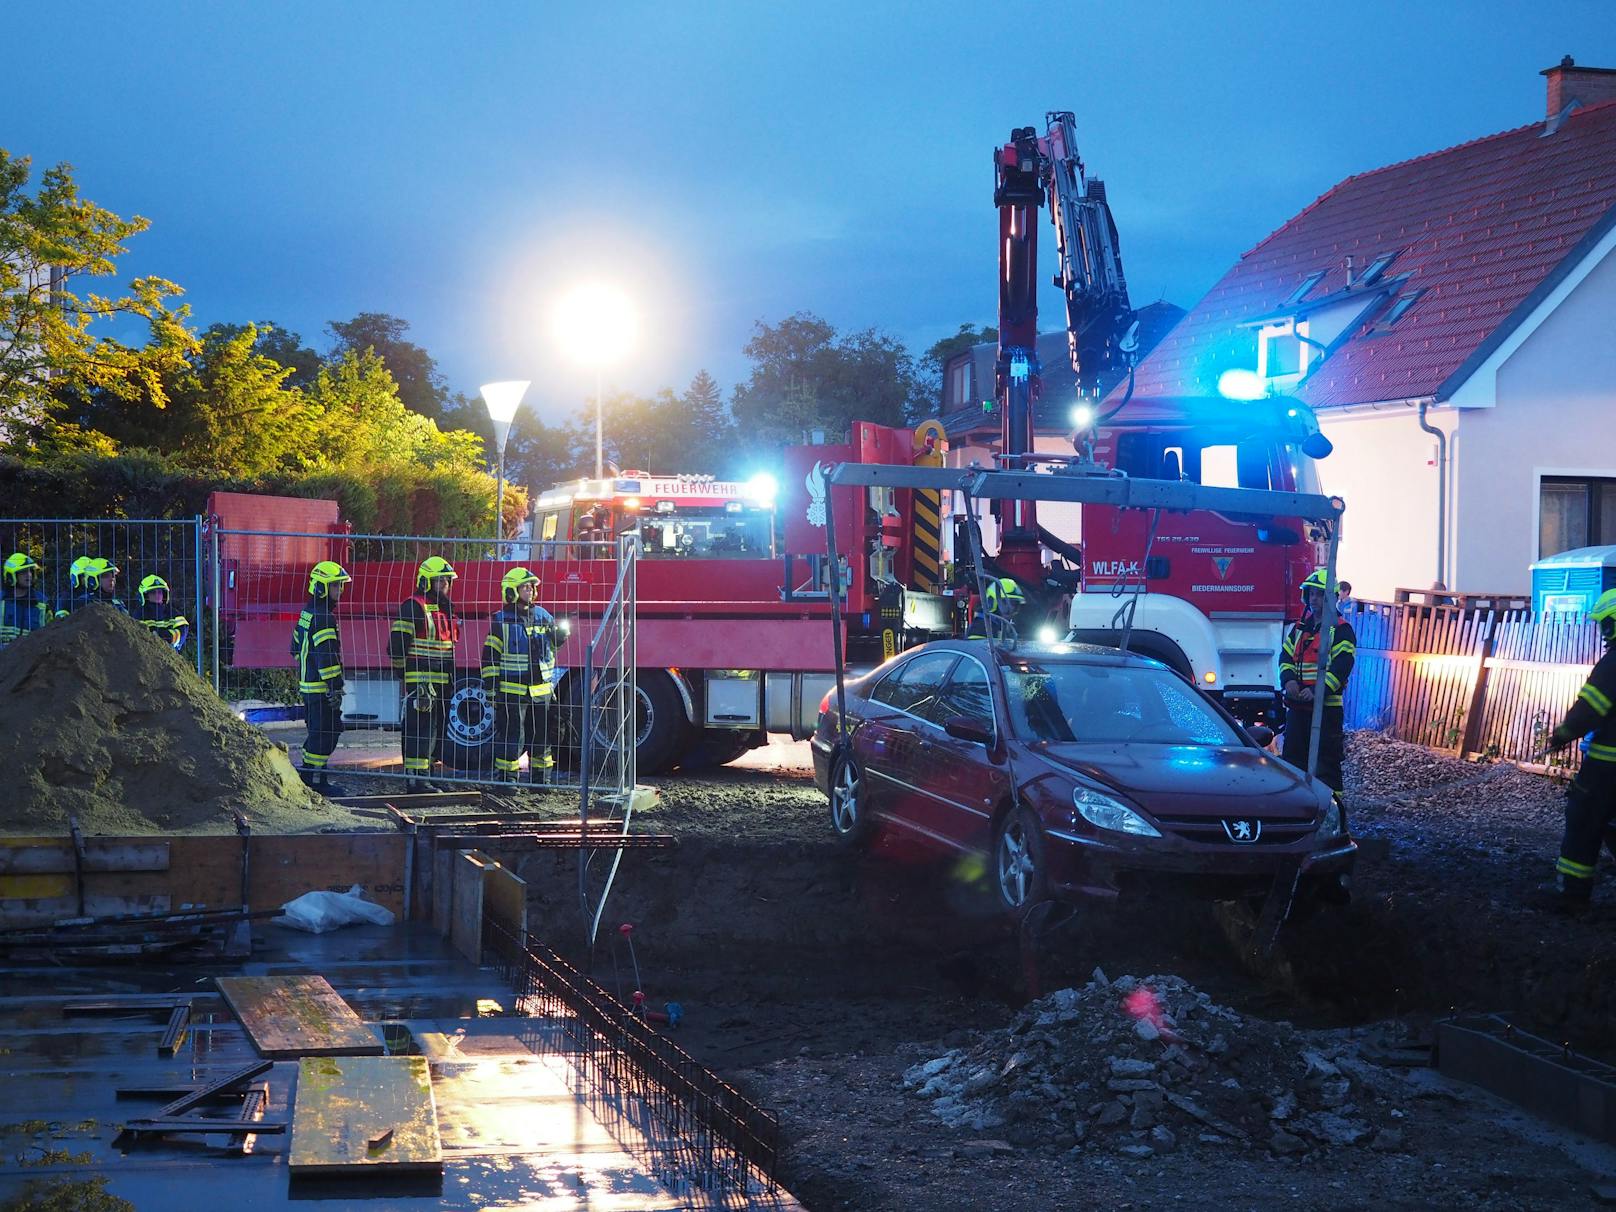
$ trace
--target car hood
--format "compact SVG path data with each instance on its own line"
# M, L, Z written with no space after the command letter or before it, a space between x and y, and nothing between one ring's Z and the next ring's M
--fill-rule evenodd
M1127 744L1046 743L1032 748L1050 763L1118 791L1151 813L1174 817L1198 815L1222 816L1237 803L1244 810L1274 817L1311 819L1319 809L1322 793L1308 785L1304 775L1264 751L1242 746L1219 747Z

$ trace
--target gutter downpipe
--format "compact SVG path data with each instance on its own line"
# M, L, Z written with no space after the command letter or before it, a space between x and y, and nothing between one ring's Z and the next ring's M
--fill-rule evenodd
M1437 515L1437 579L1444 589L1448 588L1446 566L1447 532L1447 487L1448 465L1447 435L1441 429L1430 424L1427 419L1428 400L1421 400L1418 407L1418 424L1422 431L1435 436L1438 446L1438 463L1439 495Z

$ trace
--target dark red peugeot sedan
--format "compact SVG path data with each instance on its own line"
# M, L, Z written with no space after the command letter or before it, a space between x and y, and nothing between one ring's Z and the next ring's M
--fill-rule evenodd
M1342 901L1356 848L1327 789L1265 751L1233 718L1172 670L1155 661L1102 647L1063 643L1000 645L968 640L924 644L847 683L847 744L844 751L836 708L828 698L812 741L816 781L829 797L832 828L849 845L863 845L882 825L943 849L986 854L991 879L1004 908L1017 912L1043 900L1116 895L1137 888L1166 885L1216 900L1263 896L1276 880L1298 872L1297 896Z

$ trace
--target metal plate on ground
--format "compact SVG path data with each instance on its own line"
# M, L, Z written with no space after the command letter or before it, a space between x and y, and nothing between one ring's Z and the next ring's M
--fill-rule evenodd
M293 1115L289 1168L293 1175L395 1172L442 1172L443 1158L430 1070L426 1057L326 1056L301 1060Z
M379 1056L385 1051L378 1033L359 1018L324 977L303 975L278 977L218 977L218 987L262 1057L284 1059L314 1056Z

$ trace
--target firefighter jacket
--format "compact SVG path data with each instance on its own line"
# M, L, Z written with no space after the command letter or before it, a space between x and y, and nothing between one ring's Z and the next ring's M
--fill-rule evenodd
M24 634L42 628L52 617L52 613L42 596L32 593L24 597L14 593L0 599L0 646L10 643Z
M188 635L189 627L188 619L177 611L171 603L152 603L143 601L135 610L134 617L156 637L175 650L182 648Z
M1565 743L1580 736L1592 733L1586 756L1588 760L1616 764L1616 646L1608 648L1579 692L1577 700L1551 738L1556 744Z
M495 613L490 620L490 631L483 647L481 674L486 688L491 694L536 699L550 696L553 691L556 644L555 619L544 608L535 606L528 611L507 607Z
M421 686L449 686L453 680L456 642L459 635L459 623L450 600L445 596L428 593L414 595L401 603L397 617L392 625L389 641L389 654L393 667L402 672L405 689Z
M1295 680L1305 687L1313 687L1319 679L1321 628L1304 622L1294 625L1284 641L1278 671L1281 690L1290 681ZM1355 661L1356 637L1351 625L1338 617L1332 635L1331 649L1324 663L1325 707L1343 707L1343 694Z
M129 614L128 608L123 601L117 598L104 595L97 591L82 591L65 600L58 612L58 617L64 617L72 612L92 604L100 604L108 606L124 614Z
M329 599L310 597L292 632L291 653L297 663L300 694L329 694L340 698L344 689L344 682L340 640L335 614Z

